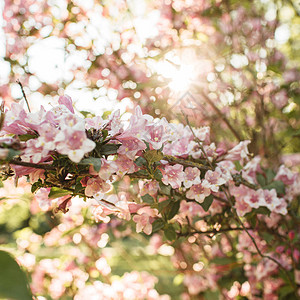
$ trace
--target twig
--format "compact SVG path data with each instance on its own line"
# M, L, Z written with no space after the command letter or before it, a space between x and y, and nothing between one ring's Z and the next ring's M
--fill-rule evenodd
M177 163L182 165L187 166L195 167L201 170L209 170L212 168L196 162L189 161L182 159L169 155L164 155L163 160L167 160L170 163Z
M190 124L189 120L186 114L185 115L183 111L182 112L182 113L186 121L186 122L190 129L195 139L204 155L206 160L210 166L213 171L214 169L214 168L207 155L205 150L204 149L204 148L201 141L199 140L194 131L191 125Z
M230 205L235 217L238 222L242 227L242 228L247 234L253 243L257 251L257 252L262 258L266 258L272 261L277 264L280 269L285 273L290 283L293 287L294 288L297 299L299 299L298 295L297 294L297 288L290 275L288 272L279 261L268 255L263 254L258 247L258 246L255 240L243 223L236 211L231 200L231 196L227 194L225 188L221 186L220 185L220 190L223 191ZM205 157L212 168L213 169L214 169L211 163L208 159L207 155L203 147L201 142L196 136L190 124L187 116L182 112L186 120L187 124L192 132L201 149L202 150ZM243 184L245 184L244 181Z
M290 283L293 287L295 290L295 294L297 294L296 290L298 289L290 276L290 275L286 269L285 269L281 263L272 257L268 255L263 254L259 248L255 240L243 223L237 213L235 209L229 196L225 193L225 194L227 197L230 204L235 217L239 224L240 224L251 240L255 247L257 252L262 258L266 258L272 261L277 264L280 269L284 272L288 279ZM299 297L296 298L299 299Z
M29 103L26 96L25 91L24 91L22 83L21 84L20 80L15 81L18 83L21 89L22 93L23 96L27 105L29 113L30 112L31 114L30 106L29 108Z
M46 164L36 164L28 162L13 160L12 160L7 163L14 165L18 165L33 168L37 169L52 170L56 170L56 168L50 165Z

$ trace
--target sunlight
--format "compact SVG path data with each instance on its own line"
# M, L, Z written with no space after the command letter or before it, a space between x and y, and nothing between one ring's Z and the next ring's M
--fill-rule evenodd
M155 67L156 72L161 75L166 79L170 81L169 82L168 85L171 90L175 92L179 92L186 91L189 87L192 81L194 72L194 68L192 65L175 63L169 60L165 60L165 61L160 62L159 61Z
M193 67L189 65L182 65L177 72L173 73L173 74L171 78L170 77L171 81L169 84L170 89L176 92L179 92L186 91L189 87L191 83L192 79L193 72Z

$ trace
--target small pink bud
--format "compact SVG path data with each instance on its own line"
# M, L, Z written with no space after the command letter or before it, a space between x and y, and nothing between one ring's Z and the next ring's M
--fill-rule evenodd
M295 249L293 252L293 256L296 262L298 263L300 258L300 254L299 250Z
M283 253L283 252L285 248L284 246L279 246L276 248L276 252L279 253Z
M290 240L293 240L295 236L295 232L294 231L290 231L288 234Z

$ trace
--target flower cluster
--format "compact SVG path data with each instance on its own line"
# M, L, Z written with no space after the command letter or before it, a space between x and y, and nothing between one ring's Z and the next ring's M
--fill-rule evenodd
M70 97L66 96L59 97L59 104L49 111L45 111L42 107L37 113L26 113L21 104L12 104L11 110L7 111L4 124L2 129L2 133L29 136L28 141L24 142L24 151L21 156L23 161L35 163L48 162L51 158L51 152L56 151L61 154L67 155L73 161L78 163L83 158L85 154L91 151L95 148L95 143L87 138L85 131L85 121L81 118L75 115Z
M142 112L138 106L128 121L123 120L119 111L115 111L105 120L98 116L84 119L75 114L70 96L59 97L58 105L47 111L42 107L37 113L27 113L21 104L13 104L11 109L6 112L2 132L2 150L7 150L17 143L19 149L11 164L17 176L27 175L38 190L36 196L41 207L46 210L52 207L54 198L58 198L58 209L66 211L72 197L77 195L94 199L94 216L96 220L109 222L111 213L128 221L133 215L133 220L137 225L137 232L143 231L149 235L152 231L152 223L166 216L161 208L165 200L168 207L175 205L178 213L180 199L206 206L209 200L212 210L211 201L220 199L228 205L233 205L227 197L226 188L235 198L234 208L241 217L255 209L263 207L276 214L286 215L288 204L294 196L299 194L299 176L293 173L283 166L264 183L259 182L262 175L258 156L251 160L247 147L250 141L241 142L226 153L226 149L216 148L215 143L210 143L209 127L196 128L186 125L169 123L165 118L156 119ZM127 194L115 193L114 184L126 175L133 178L139 178L140 194L140 202L129 200ZM159 197L168 186L178 194L174 199L167 193L167 200ZM238 172L234 162L238 162L245 166ZM4 155L3 160L9 162L10 157Z
M185 251L189 252L189 245L195 241L198 234L214 235L226 231L244 230L237 236L238 242L237 250L243 255L243 261L249 281L242 285L235 284L226 292L229 296L237 294L249 294L249 287L253 288L259 281L270 276L277 276L279 268L289 274L293 260L297 264L300 260L300 252L289 244L275 243L271 252L259 233L260 225L265 231L276 230L278 237L287 234L292 244L298 242L294 232L280 226L281 219L287 222L294 199L300 194L300 176L283 165L276 170L263 168L259 155L252 158L248 150L249 140L243 141L228 150L222 145L211 144L209 127L194 128L188 123L187 125L170 123L164 118L154 118L147 114L143 114L139 105L129 119L123 118L119 110L113 112L104 119L100 116L83 118L75 113L70 96L59 97L58 105L47 111L42 107L37 113L26 112L21 103L12 105L11 109L6 110L0 138L1 146L2 179L24 177L28 178L35 193L35 201L42 211L68 212L80 198L85 200L85 207L89 207L94 220L102 224L114 224L115 218L127 221L132 220L137 233L144 233L149 236L156 232L164 232L164 239L170 243L182 236L188 238ZM125 274L120 280L111 282L95 281L91 284L86 284L86 275L70 264L64 271L54 272L56 261L41 260L39 265L31 275L40 282L40 291L38 285L31 288L36 293L42 293L44 278L52 278L48 290L56 300L76 281L82 286L75 295L75 299L97 294L109 299L138 298L137 291L143 287L145 299L169 299L166 295L160 296L154 288L155 279L144 273ZM216 269L204 270L198 256L193 253L193 268L198 274L186 272L183 282L190 296L217 289L217 282L221 279ZM227 256L232 247L225 238L221 243L225 249L220 249L217 243L211 251L212 260ZM105 278L111 271L105 257L100 257L95 263L96 268ZM51 245L59 235L62 244L64 239L60 230L53 229L46 237L45 243ZM176 252L172 259L175 268L186 268L180 255ZM160 240L158 252L166 253L172 250ZM257 270L247 266L248 261L256 260ZM73 236L73 242L79 243L84 233ZM139 285L146 277L153 283L146 286ZM278 285L270 287L272 291L282 287L282 281L278 281ZM98 239L97 246L107 242ZM257 261L257 252L263 259ZM198 248L199 254L206 250ZM95 238L86 243L95 243ZM50 269L44 267L50 263Z

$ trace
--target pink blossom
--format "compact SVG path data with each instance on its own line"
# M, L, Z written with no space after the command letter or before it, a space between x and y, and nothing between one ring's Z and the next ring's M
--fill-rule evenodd
M117 160L116 158L115 163L117 167L117 174L121 176L123 176L128 173L134 173L138 169L136 165L134 164L133 160L129 159L126 155L118 155Z
M99 172L98 171L98 176L104 180L106 181L110 179L113 174L118 171L118 167L115 161L103 159L102 157L101 162L101 168ZM94 171L92 165L90 168L90 174L95 175L97 175L97 173Z
M109 120L107 124L106 128L111 136L114 136L120 134L124 131L123 129L123 125L120 119L120 110L116 110L110 115Z
M186 196L189 199L195 199L197 202L202 203L203 203L204 199L211 194L211 193L210 189L206 187L202 184L196 184L198 185L194 185L187 191Z
M252 193L252 190L249 188L242 185L238 186L240 187L232 186L230 190L231 194L235 197L236 202L234 207L235 207L239 216L244 216L244 215L252 210L252 207L246 202L244 200L248 193Z
M218 192L219 188L219 186L224 184L226 183L226 179L223 178L223 174L221 169L218 167L214 170L216 171L208 170L206 173L203 181L202 182L203 187L211 189L214 192Z
M137 107L136 110L136 114L133 114L130 119L129 125L124 131L122 134L117 137L121 139L136 138L140 140L147 139L147 136L149 136L149 133L145 130L147 125L149 124L149 120L153 119L151 116L147 117L147 115L143 115L139 107Z
M60 131L55 140L56 144L56 148L59 153L68 155L71 160L77 163L82 159L85 154L91 151L95 148L95 142L87 138L85 131L74 130L71 128L66 127L64 130Z
M134 160L134 159L138 152L146 149L146 144L138 139L136 138L130 138L124 139L118 138L122 143L122 144L118 150L118 152L119 154L126 155L129 159Z
M195 168L190 167L186 167L184 171L184 179L183 183L186 188L190 188L193 185L199 184L201 182L200 175L200 171L198 168L194 167Z
M203 127L202 127L194 129L194 132L196 136L199 140L205 144L209 144L210 142L210 127L206 126L205 126Z
M101 116L96 116L92 118L86 118L85 121L85 125L86 129L90 129L92 128L98 130L102 129L102 128L106 122L106 121L103 120Z
M251 142L250 140L246 140L239 143L239 144L230 150L229 149L227 156L226 154L225 159L233 161L241 161L243 162L248 159L249 152L247 147Z
M91 197L95 195L96 194L103 194L103 195L108 192L111 188L111 185L102 179L98 177L99 178L92 178L88 179L86 188L85 189L85 195L89 197Z
M257 173L261 173L262 171L260 166L261 158L260 156L256 156L248 162L244 167L242 171L242 174L245 179L252 183L256 183L256 175Z
M278 206L281 202L277 196L277 193L275 189L270 189L272 190L263 190L263 196L264 202L263 206L265 206L271 211L273 211L274 210L276 206Z
M149 180L150 181L145 181L139 180L139 183L140 195L143 196L147 194L151 195L152 196L156 196L157 192L159 189L159 185L157 181Z
M177 140L171 143L165 144L164 149L164 153L169 155L178 156L184 156L189 154L188 149L189 149L188 147L190 140L189 138L185 137L182 138Z
M6 111L5 116L4 122L2 130L7 133L18 134L16 135L25 134L34 134L33 130L30 129L27 124L25 120L27 116L27 114L23 107L23 103L25 102L21 102L19 103L12 103L10 110Z
M92 213L96 222L100 222L108 223L110 221L110 217L107 215L112 213L111 212L107 210L100 205L97 206L92 209Z
M52 150L48 142L46 147L43 147L39 139L31 139L26 142L26 147L22 155L21 156L23 161L38 163L45 159L48 155L50 150Z
M103 210L102 214L103 213L107 215L114 214L121 218L128 220L130 219L129 203L125 195L121 193L118 195L114 194L110 195L104 195L100 193L98 193L93 196L96 201L102 206Z
M136 224L136 232L138 233L142 231L146 234L149 235L152 233L152 222L154 221L154 217L157 216L158 212L156 209L152 209L149 207L142 207L144 208L140 208L137 212L137 215L133 216L133 220Z
M51 188L41 188L36 192L35 197L40 207L43 211L48 211L51 206L51 204L52 200L48 198Z
M257 190L257 191L249 189L247 194L243 197L244 202L248 204L249 206L253 208L257 208L264 205L264 193L262 189Z
M40 178L42 182L44 182L45 176L45 170L39 169L34 169L34 171L30 173L29 174L30 182L33 183L39 180Z
M60 96L58 102L61 105L63 105L67 107L69 111L73 114L75 113L74 110L73 106L72 105L72 100L70 96L66 95L62 96Z
M180 217L187 218L191 219L196 216L201 217L203 217L209 214L208 212L205 212L203 208L199 205L193 202L188 202L184 200L180 202Z
M183 166L178 164L173 165L175 166L168 165L164 167L166 168L162 171L163 175L162 182L166 185L170 184L174 189L177 188L179 188L184 180Z
M297 174L295 173L294 173L284 165L281 165L279 168L275 177L274 180L280 180L286 185L292 185L297 178Z
M166 134L166 130L167 122L164 118L158 122L146 127L147 133L148 133L146 136L145 141L149 143L153 148L154 149L158 150L162 148L162 147L168 139L168 134Z
M187 286L188 290L191 295L196 295L204 291L208 288L209 288L209 283L207 279L197 274L186 274L184 278L184 285Z
M188 145L188 153L195 159L199 159L201 157L202 153L202 152L201 148L197 142L193 141L191 141Z

